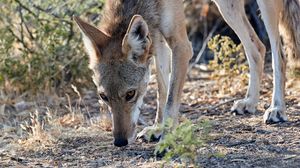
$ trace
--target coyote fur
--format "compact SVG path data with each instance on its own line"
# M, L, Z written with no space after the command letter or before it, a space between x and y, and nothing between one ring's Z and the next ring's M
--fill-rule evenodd
M265 123L269 124L287 121L286 108L284 97L285 91L285 83L286 61L287 63L286 55L290 59L291 67L299 67L300 59L300 0L279 0L275 1L261 0L256 0L260 9L262 18L264 22L270 40L272 55L273 79L273 92L271 105L266 111L263 118ZM223 17L239 37L244 47L250 68L249 86L245 99L235 102L231 110L237 114L254 113L259 100L260 85L262 77L265 53L266 51L265 47L258 37L248 20L245 12L243 0L213 0L216 4ZM282 40L284 43L285 48L282 47Z
M192 55L192 48L187 35L182 0L107 0L99 28L93 26L76 17L74 19L78 25L83 35L83 40L90 59L90 68L94 71L93 80L98 90L99 97L107 104L112 115L113 123L113 127L114 145L121 147L133 142L136 137L136 127L150 75L150 63L153 55L155 59L158 85L158 107L154 126L145 128L138 136L147 135L148 131L157 130L158 125L162 123L168 118L172 118L175 122L177 121L181 95L189 61ZM160 135L159 130L156 134L157 139Z

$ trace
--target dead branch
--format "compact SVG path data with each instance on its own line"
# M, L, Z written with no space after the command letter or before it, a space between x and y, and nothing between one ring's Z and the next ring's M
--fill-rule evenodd
M204 41L202 47L197 56L194 62L190 63L188 71L189 73L190 71L199 61L203 55L204 52L206 48L209 41L212 37L215 32L220 24L222 20L223 19L218 19L210 32Z
M221 106L228 104L240 99L241 98L232 98L234 99L230 99L224 102L222 102L216 105L207 107L198 107L190 109L188 109L180 112L185 113L193 112L204 111L211 111L216 109Z

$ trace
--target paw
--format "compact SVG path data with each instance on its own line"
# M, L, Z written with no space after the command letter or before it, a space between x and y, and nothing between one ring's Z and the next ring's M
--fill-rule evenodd
M235 115L239 115L248 114L246 113L254 114L256 110L256 107L257 103L253 103L253 100L252 102L247 99L244 99L236 101L231 109L232 113L237 114Z
M288 121L288 119L285 113L285 112L284 108L272 107L270 107L265 113L263 119L266 124L273 124L277 123L284 122Z
M145 141L150 142L155 141L159 141L160 137L161 139L162 133L162 129L155 125L153 126L145 127L139 134L138 132L137 139L143 139Z

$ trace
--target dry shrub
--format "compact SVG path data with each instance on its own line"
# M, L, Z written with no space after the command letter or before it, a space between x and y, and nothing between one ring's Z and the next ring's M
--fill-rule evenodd
M76 116L73 112L73 114L69 114L65 115L62 117L56 120L57 122L60 126L65 127L77 128L83 124L84 122L84 118L82 114L77 114Z
M61 134L56 130L56 131L46 130L45 125L46 120L42 118L39 118L42 116L40 116L38 111L34 112L36 113L31 113L30 116L30 123L26 122L26 123L20 125L25 134L25 138L19 140L18 143L23 148L27 150L38 150L48 148L54 145L57 139L57 135Z
M96 119L91 120L91 124L93 128L94 127L103 131L110 132L112 131L112 122L111 118L107 115L106 114L102 114L101 116Z

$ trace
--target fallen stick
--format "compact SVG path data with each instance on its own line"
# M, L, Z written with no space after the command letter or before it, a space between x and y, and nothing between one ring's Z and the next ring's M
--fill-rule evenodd
M229 103L231 103L235 101L241 99L239 98L232 98L234 99L230 99L224 102L218 104L214 106L208 107L197 107L192 109L188 109L180 112L186 113L194 111L203 111L210 110L214 110L219 107L225 105Z

